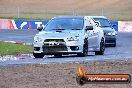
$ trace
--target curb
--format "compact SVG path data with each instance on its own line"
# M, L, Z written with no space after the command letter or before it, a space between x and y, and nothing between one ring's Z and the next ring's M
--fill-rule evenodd
M0 63L4 62L13 61L22 60L26 59L30 59L34 58L32 54L18 54L14 55L0 55Z

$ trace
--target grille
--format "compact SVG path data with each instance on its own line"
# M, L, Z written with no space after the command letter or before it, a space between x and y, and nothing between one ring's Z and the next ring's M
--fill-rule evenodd
M65 46L66 44L63 39L48 39L44 40L44 46Z
M43 41L45 42L66 42L62 39L47 39L45 40Z
M115 42L115 40L105 40L106 43L111 43Z
M44 39L43 51L46 52L52 52L63 51L67 51L67 48L64 40L62 39L46 39L45 41Z
M50 43L52 42L47 42L43 44L45 45L43 46L65 46L65 43L63 43L61 42L62 43L58 42Z
M46 52L50 52L63 51L67 51L67 47L65 46L51 46L49 47L43 47L43 51Z

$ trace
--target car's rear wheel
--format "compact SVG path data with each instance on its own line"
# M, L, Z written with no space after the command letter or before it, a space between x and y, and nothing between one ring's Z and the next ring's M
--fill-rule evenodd
M36 58L43 58L44 56L44 54L40 53L33 53L33 56Z
M105 50L105 46L104 39L102 37L100 44L100 51L95 51L95 55L103 55Z
M86 39L84 42L83 49L83 53L78 53L77 56L82 57L84 57L88 55L88 41Z

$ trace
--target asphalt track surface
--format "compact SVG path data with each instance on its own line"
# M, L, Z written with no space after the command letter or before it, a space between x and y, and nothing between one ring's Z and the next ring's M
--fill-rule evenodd
M13 41L23 43L32 43L33 41L33 39L35 35L38 31L36 30L30 30L24 29L26 30L0 30L0 40L7 41Z
M61 56L63 57L59 58L52 56L46 56L43 58L41 58L37 59L32 57L28 57L24 59L20 60L8 61L0 62L0 65L3 66L11 65L24 64L28 64L37 63L41 64L56 63L71 63L75 62L77 63L82 62L101 61L118 60L128 60L132 59L132 33L130 32L118 32L117 41L117 46L115 47L106 47L106 49L104 55L94 55L94 53L89 53L89 55L85 57L78 57L75 55ZM0 40L9 41L13 41L22 42L31 43L33 42L33 38L37 32L36 30L12 30L14 31L6 30L0 30Z

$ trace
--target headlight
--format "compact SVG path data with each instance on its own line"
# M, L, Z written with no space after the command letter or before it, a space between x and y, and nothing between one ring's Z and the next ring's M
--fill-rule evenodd
M116 35L116 33L114 32L110 32L106 35Z
M44 40L42 38L38 37L34 37L34 41L37 42L42 42Z
M79 40L79 36L77 36L73 37L67 38L68 41L78 41Z

